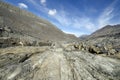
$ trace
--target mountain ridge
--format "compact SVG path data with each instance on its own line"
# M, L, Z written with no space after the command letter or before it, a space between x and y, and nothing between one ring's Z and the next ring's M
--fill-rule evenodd
M100 29L92 33L89 37L90 38L94 38L97 37L95 38L100 37L109 36L107 37L112 36L119 35L120 33L120 24L116 24L118 25L107 25Z

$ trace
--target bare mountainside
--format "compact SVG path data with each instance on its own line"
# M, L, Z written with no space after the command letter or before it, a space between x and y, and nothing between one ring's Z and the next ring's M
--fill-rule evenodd
M24 10L22 10L9 4L2 2L0 2L0 27L1 29L4 28L4 30L9 30L7 31L0 36L9 37L7 36L12 37L10 36L15 37L21 37L19 36L25 37L30 39L30 37L36 39L43 40L47 40L45 41L50 40L55 41L59 40L59 41L63 40L67 40L74 39L72 40L78 39L74 36L70 38L70 36L64 33L55 26L48 21L36 16L29 12Z
M80 47L84 47L83 48L91 53L96 54L106 54L111 56L111 54L113 58L113 56L119 58L120 58L120 26L119 24L117 25L108 25L96 31L90 35L88 36L84 39L83 39L81 43L83 44L81 45L80 46Z
M120 38L120 24L116 25L111 26L113 25L108 25L96 31L89 36L90 38L94 38L105 37L113 37Z
M30 13L5 3L1 2L0 3L0 80L120 80L120 59L118 58L112 58L107 55L110 54L116 54L114 55L120 54L118 49L116 53L116 48L109 46L108 44L110 44L111 45L109 40L113 40L113 37L107 37L90 39L81 41L81 42L77 41L78 39L72 35L68 34L70 35L64 33L55 27L51 23L47 21L37 17ZM104 45L108 45L108 46L104 49ZM103 55L98 55L102 52ZM108 41L105 44L104 43L104 41ZM117 38L116 41L118 40L119 42L119 38ZM100 48L96 47L97 44Z

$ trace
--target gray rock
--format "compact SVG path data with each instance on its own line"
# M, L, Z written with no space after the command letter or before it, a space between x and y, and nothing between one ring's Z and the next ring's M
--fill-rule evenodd
M29 47L28 48L24 47L16 47L16 49L13 48L1 49L0 52L0 79L3 80L119 80L120 78L120 61L118 60L106 57L103 57L98 55L94 55L84 51L75 51L67 52L59 48L54 50L44 50L42 53L39 46L36 50L36 47L31 47L31 50L36 52L32 52L32 53L28 50L27 50ZM20 51L18 50L18 52L13 50L17 50L17 49L21 49ZM10 51L10 49L12 53L6 53ZM20 53L23 49L24 53ZM26 54L28 55L25 55Z

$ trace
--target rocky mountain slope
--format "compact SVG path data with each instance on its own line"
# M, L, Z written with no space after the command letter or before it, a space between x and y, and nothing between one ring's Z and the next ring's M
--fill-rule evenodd
M79 47L80 51L82 49L94 54L103 54L108 55L113 57L113 56L120 59L120 25L118 24L119 25L115 25L111 26L113 25L108 25L96 31L90 35L85 39L81 41L81 43L76 46Z
M5 3L1 2L0 3L0 80L120 80L120 59L118 58L112 58L105 54L106 51L108 54L117 50L115 49L120 47L118 46L114 48L110 46L114 44L111 44L110 40L115 42L116 39L116 45L118 41L119 43L119 38L110 37L94 38L84 40L80 43L77 38L72 35L69 35L64 33L55 27L49 22L43 19L37 17L30 13ZM105 48L109 50L107 50L101 49L105 47L105 45L109 45ZM101 52L106 55L99 55ZM119 50L118 48L118 52L113 54L119 54Z
M111 37L120 38L120 24L116 25L111 26L113 25L108 25L96 31L89 36L89 38L93 38L106 37Z
M0 36L9 37L16 37L20 38L22 37L30 39L35 39L44 40L48 41L47 40L57 41L58 39L59 41L63 40L78 39L75 36L71 39L68 35L64 33L60 30L54 25L52 24L48 21L39 17L38 17L31 13L27 11L23 10L20 9L16 7L6 3L2 2L0 2L0 28L1 32ZM3 29L3 33L2 31Z

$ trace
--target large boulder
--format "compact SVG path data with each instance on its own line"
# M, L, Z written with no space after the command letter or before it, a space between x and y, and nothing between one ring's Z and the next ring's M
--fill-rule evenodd
M16 38L4 37L0 37L0 48L3 48L13 46L18 46L19 44L19 42L20 40Z

